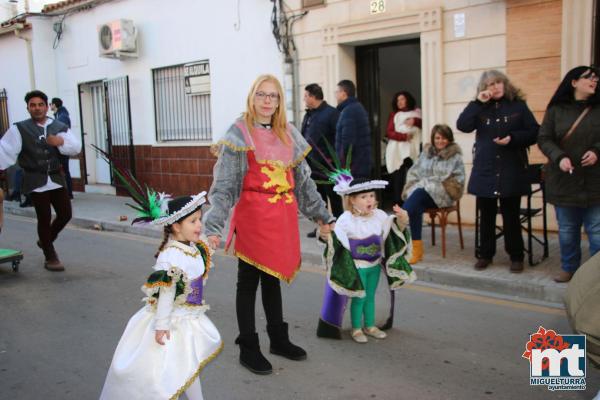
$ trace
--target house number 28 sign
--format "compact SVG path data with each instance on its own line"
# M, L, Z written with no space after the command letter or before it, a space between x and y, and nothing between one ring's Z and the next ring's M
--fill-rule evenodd
M385 0L372 0L368 3L370 3L370 12L371 14L375 14L384 13L386 10L385 4Z

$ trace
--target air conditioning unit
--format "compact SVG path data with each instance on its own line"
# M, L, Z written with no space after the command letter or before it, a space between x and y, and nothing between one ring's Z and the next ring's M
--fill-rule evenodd
M101 57L118 58L137 57L137 30L134 25L133 21L125 19L119 19L98 26L98 33L99 53Z

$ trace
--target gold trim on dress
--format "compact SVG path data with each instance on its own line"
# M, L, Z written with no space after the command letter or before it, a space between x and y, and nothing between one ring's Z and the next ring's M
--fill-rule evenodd
M211 355L201 362L199 366L195 372L185 383L173 396L168 399L170 400L178 400L179 398L187 389L199 375L205 366L215 358L222 350L225 345L222 340L217 350L211 354Z
M225 140L221 140L215 145L219 148L224 145L228 147L234 151L240 152L241 151L247 152L248 151L254 150L254 146L238 146L229 141Z
M284 275L279 272L273 270L268 267L257 262L244 255L236 250L234 253L235 256L239 258L245 262L266 273L279 279L284 281L289 284L294 280L300 268L301 262L298 265L290 278L285 277Z
M205 271L202 276L203 280L207 276L209 271L212 267L212 257L211 252L212 250L210 248L204 241L200 240L195 244L199 245L205 250L206 254Z
M148 288L163 287L169 287L172 285L173 281L171 280L170 282L165 282L159 281L152 283L145 282L144 287Z
M163 251L168 249L170 248L174 248L179 250L185 254L186 255L191 257L196 258L201 255L200 251L198 250L197 250L194 252L189 251L180 247L172 244L165 247ZM189 247L191 246L186 246Z
M186 307L192 309L198 308L202 308L203 311L207 311L210 310L210 306L207 304L200 304L188 303L186 302L182 304L181 307Z
M312 149L313 148L309 145L305 150L290 166L290 167L294 168L297 166L305 159Z

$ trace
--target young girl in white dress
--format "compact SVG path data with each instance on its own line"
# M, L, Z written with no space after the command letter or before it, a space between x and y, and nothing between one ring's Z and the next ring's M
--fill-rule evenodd
M165 235L158 252L154 271L141 289L146 295L146 305L130 319L115 352L100 398L102 400L161 399L178 399L184 392L189 400L203 400L199 375L204 367L220 352L223 346L219 332L205 314L208 307L204 302L202 296L204 280L211 266L211 253L208 246L200 238L202 228L200 207L206 200L206 191L197 195L176 198L168 202L168 213L153 220L152 224L163 225Z

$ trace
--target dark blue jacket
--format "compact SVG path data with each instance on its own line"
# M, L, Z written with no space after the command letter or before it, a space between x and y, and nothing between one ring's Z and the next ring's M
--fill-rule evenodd
M476 136L473 151L473 165L468 187L468 193L484 198L521 196L529 193L531 184L528 179L528 147L536 142L539 129L539 125L525 102L520 100L510 101L503 98L498 101L491 100L486 103L471 101L460 115L457 121L457 127L460 131L469 133L476 129ZM511 136L510 142L504 146L494 143L493 138Z
M350 145L352 145L352 166L351 170L354 177L358 177L371 178L371 171L373 164L373 159L371 141L371 131L367 112L355 97L350 97L337 106L340 113L336 128L336 152L341 159L345 159Z
M65 107L63 106L62 106L57 109L57 111L54 115L56 120L57 120L65 124L70 128L71 128L71 123L69 113Z
M336 126L339 116L339 112L324 101L315 109L308 109L302 121L301 133L313 149L309 154L308 161L314 171L315 169L311 162L314 159L322 164L326 166L323 156L329 161L331 161L331 156L328 150L324 138L328 141L333 149L335 145L336 131Z

